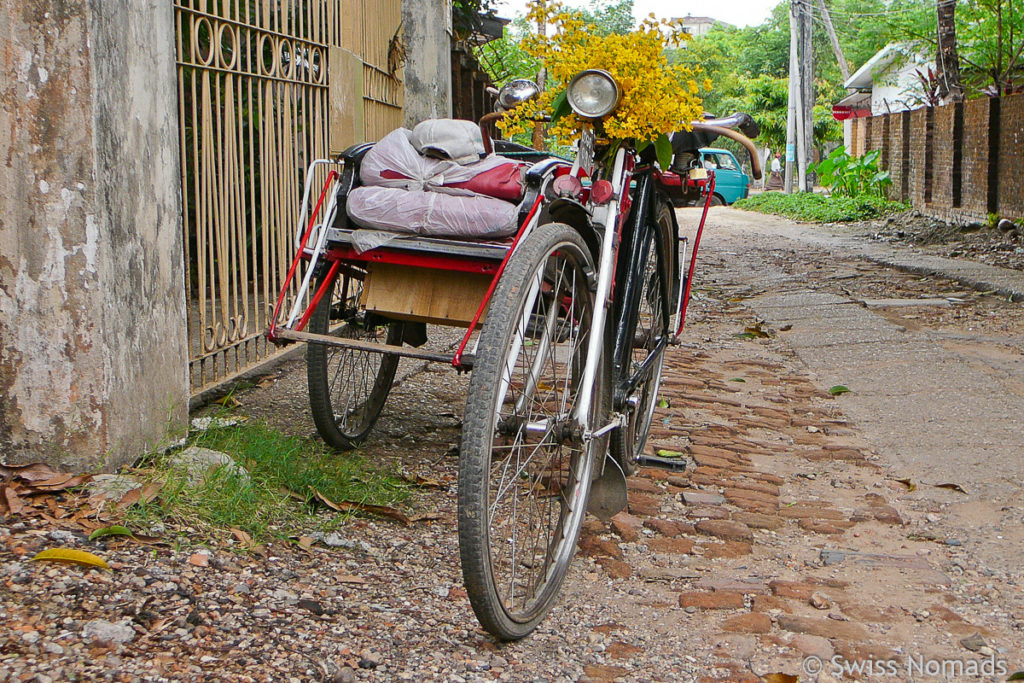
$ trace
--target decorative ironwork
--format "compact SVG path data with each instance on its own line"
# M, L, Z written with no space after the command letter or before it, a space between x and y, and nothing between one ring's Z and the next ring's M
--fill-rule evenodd
M329 57L331 49L346 48L363 60L363 139L377 139L401 123L402 84L388 69L388 46L401 21L399 0L174 0L176 33L186 263L189 306L190 374L193 393L198 393L252 368L277 352L263 337L275 298L292 258L305 169L313 159L328 157L330 148Z

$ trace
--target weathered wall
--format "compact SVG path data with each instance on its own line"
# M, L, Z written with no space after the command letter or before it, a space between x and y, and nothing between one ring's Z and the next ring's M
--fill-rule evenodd
M403 39L405 44L407 59L404 68L404 121L408 128L427 118L446 118L451 116L452 108L451 55L451 37L449 30L451 23L451 3L447 0L402 0Z
M845 140L854 154L862 154L871 150L881 150L880 165L890 171L894 180L889 196L911 202L916 209L929 215L959 223L985 221L989 213L1016 220L1024 217L1024 95L1019 94L996 99L982 98L968 101L962 104L918 109L909 113L908 137L900 136L901 114L856 119L851 122ZM907 172L905 180L902 174L904 166Z
M3 43L0 84L0 226L0 457L9 462L40 460L87 469L110 468L130 461L184 427L188 400L184 283L181 238L172 9L166 0L115 2L59 0L12 0L0 8L0 39Z

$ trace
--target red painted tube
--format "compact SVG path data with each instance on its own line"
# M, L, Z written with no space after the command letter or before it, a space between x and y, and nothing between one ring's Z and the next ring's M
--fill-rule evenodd
M497 284L509 260L527 227L537 212L544 196L541 192L523 223L491 282L474 316L464 337L452 359L452 366L460 370L462 369L462 355L477 324L492 297Z
M276 336L277 318L287 290L292 281L299 262L307 245L315 223L315 219L319 212L329 188L338 175L333 169L329 173L315 208L311 214L310 219L301 244L297 251L279 294L274 310L267 336L270 341L275 341ZM304 319L308 318L309 308L306 315Z
M690 296L696 260L700 242L711 200L714 194L715 182L715 175L713 170L710 171L710 181L700 223L694 239L693 249L691 253L690 262L686 282L686 288L680 303L679 320L678 327L675 334L679 335L683 329L687 307Z

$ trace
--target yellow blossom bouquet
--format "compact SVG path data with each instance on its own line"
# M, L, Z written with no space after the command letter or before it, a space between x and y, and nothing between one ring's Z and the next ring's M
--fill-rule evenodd
M599 35L595 27L557 1L543 2L531 0L526 19L534 25L546 25L554 29L551 37L529 33L522 41L524 51L541 61L547 69L547 87L540 95L508 112L498 126L507 135L526 132L541 116L550 115L552 122L547 131L559 144L571 145L586 122L572 112L565 101L565 88L574 75L585 69L600 69L610 73L623 93L619 106L601 122L603 133L613 144L632 139L640 149L654 142L660 163L666 168L671 158L671 147L666 133L691 128L690 122L701 117L703 111L696 71L684 66L669 64L664 49L689 38L681 29L680 20L655 20L653 13L634 30L626 34ZM702 85L706 91L712 85L706 78Z

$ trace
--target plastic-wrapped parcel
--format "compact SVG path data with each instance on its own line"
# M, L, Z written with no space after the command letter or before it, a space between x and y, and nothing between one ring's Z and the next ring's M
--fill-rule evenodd
M500 238L514 233L517 227L517 205L508 202L519 200L522 194L522 164L494 155L464 165L452 160L427 157L420 154L410 141L411 132L403 128L394 131L375 144L363 159L360 171L361 187L354 188L348 196L347 211L352 220L364 227L442 237L482 239Z

